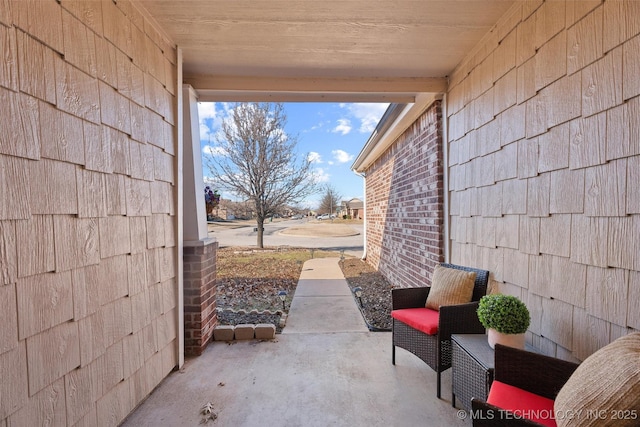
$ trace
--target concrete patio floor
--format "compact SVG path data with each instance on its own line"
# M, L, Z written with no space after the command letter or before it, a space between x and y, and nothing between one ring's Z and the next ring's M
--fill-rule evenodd
M172 373L160 385L124 422L122 426L199 426L203 418L199 410L210 401L218 418L207 425L228 426L469 426L471 422L459 416L460 412L451 406L451 381L450 370L443 374L443 400L436 399L436 373L416 357L401 349L397 349L396 365L391 365L391 332L368 332L339 267L337 258L311 259L305 263L283 332L270 341L256 341L212 342L201 357L187 359L182 371Z

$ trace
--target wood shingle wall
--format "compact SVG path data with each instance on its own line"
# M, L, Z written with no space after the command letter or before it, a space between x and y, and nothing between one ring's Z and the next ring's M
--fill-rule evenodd
M176 147L176 49L130 1L0 0L0 251L0 425L116 425L177 365L177 300L174 172Z
M640 325L637 307L640 301L640 83L640 2L633 0L600 0L590 1L530 0L517 3L456 70L451 78L448 99L449 186L452 262L491 269L497 290L523 298L533 316L528 338L531 344L554 356L582 360L597 349Z

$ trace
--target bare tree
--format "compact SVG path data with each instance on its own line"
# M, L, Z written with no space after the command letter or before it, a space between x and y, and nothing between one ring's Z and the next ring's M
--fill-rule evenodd
M297 138L285 132L286 117L282 103L241 103L235 105L230 116L222 122L221 131L216 140L217 147L211 152L216 154L205 158L213 179L217 183L223 188L254 203L257 226L257 246L263 248L263 228L265 220L275 214L287 204L299 202L305 197L317 190L311 169L311 164L307 157L298 158L296 152Z
M333 214L340 205L340 200L342 196L335 190L335 188L329 185L324 185L324 191L323 196L320 203L319 212L326 213Z

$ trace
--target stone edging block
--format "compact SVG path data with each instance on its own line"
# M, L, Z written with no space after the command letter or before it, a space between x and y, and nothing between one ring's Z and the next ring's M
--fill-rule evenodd
M213 335L215 341L230 341L234 339L234 334L235 330L234 326L230 325L219 325L214 328Z
M254 334L255 326L252 324L239 324L235 326L235 333L234 340L250 340L254 338Z
M261 311L256 310L258 309L253 309L249 311L242 309L223 308L218 307L217 310L218 312L227 311L232 313L241 314L255 314L278 315L285 315L286 317L286 313L279 309L274 311L269 310L269 309Z
M255 327L255 339L275 339L276 326L272 324L266 324L257 324Z
M272 324L268 324L264 323L255 325L251 324L240 324L235 326L231 325L219 325L214 328L213 337L215 341L249 340L254 339L264 340L275 339L276 330L276 326Z

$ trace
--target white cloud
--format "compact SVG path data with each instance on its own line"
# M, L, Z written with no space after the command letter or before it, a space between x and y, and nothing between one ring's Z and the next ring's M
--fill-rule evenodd
M312 173L312 175L317 183L326 182L330 181L330 175L322 168L316 168Z
M352 116L356 118L360 123L359 132L364 133L372 133L380 119L388 107L389 104L372 103L354 103L344 105Z
M335 133L340 133L343 135L347 135L351 130L352 129L351 122L349 119L337 119L338 125L331 131Z
M283 128L278 128L273 131L273 136L276 137L282 141L287 141L289 136Z
M197 103L199 123L200 140L210 141L213 133L216 121L218 117L217 112L215 108L215 103L210 103ZM211 123L211 126L208 124Z
M213 156L223 156L227 154L225 150L223 148L209 145L207 145L203 147L202 152L205 154Z
M308 157L308 161L312 163L316 163L318 164L323 163L322 158L320 154L316 152L309 152Z
M230 111L230 105L226 103L201 102L197 104L199 121L200 141L209 141L214 140L217 132L219 132L223 119L229 115Z
M322 121L313 126L309 129L308 130L304 130L305 133L323 128L326 125L331 123L330 121L326 120L327 121Z
M215 107L215 103L211 102L201 102L199 103L198 104L198 114L200 119L204 119L208 118L212 119L218 116Z
M200 140L203 141L211 141L212 131L212 130L207 124L202 121L199 124Z
M335 160L339 163L344 163L348 162L354 158L354 155L350 154L343 150L337 149L339 150L332 150L332 154Z

